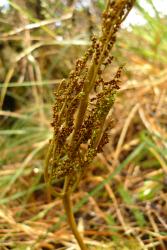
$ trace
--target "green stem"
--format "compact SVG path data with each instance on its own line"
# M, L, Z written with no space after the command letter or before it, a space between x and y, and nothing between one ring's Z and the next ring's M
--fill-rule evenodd
M81 249L82 250L88 250L83 241L82 238L77 229L77 227L74 217L72 209L72 203L70 197L70 193L68 192L64 194L63 199L64 206L65 210L68 220L69 224L74 235Z
M49 176L48 171L50 158L53 150L53 140L52 140L49 145L49 148L46 156L44 170L44 176L45 182L47 186L47 199L49 203L51 200L51 194L49 182Z

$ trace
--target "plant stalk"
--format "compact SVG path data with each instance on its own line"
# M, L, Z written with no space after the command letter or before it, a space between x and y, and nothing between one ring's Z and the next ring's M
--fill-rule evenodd
M70 193L68 192L64 194L63 199L64 206L68 221L72 231L81 249L82 250L88 250L88 249L85 245L81 236L77 229L77 227L73 213L72 208L72 204L70 196Z

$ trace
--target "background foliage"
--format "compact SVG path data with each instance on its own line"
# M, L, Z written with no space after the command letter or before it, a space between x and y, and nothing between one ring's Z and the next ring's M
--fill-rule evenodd
M100 18L104 5L104 1L91 1L90 7L83 1L39 1L10 0L8 8L0 8L0 50L0 89L0 117L0 147L1 153L0 166L0 249L76 249L75 242L66 224L61 202L57 199L48 204L43 176L43 163L46 152L47 145L52 133L50 124L52 113L51 107L53 103L53 90L59 83L59 79L66 78L75 61L85 50L89 43L91 35L99 32ZM94 249L145 249L166 249L167 209L166 183L167 175L167 97L166 92L167 72L166 67L167 19L156 10L151 0L147 0L154 12L154 16L149 15L144 6L137 2L136 7L147 23L141 26L136 25L120 31L114 53L117 59L107 73L105 77L112 75L118 65L125 65L119 95L113 109L113 123L110 135L111 139L103 153L98 155L73 198L75 204L76 218L82 218L78 220L78 228L84 232L85 241Z

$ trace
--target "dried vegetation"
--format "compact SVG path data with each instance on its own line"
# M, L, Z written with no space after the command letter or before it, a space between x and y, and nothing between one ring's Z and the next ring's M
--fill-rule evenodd
M76 243L66 223L61 200L57 199L47 203L46 187L43 177L43 160L47 150L48 141L53 135L50 127L51 115L50 107L55 98L51 94L54 85L58 84L60 79L66 78L76 59L82 55L89 43L89 37L93 31L98 34L99 14L103 5L100 0L91 10L82 8L74 11L73 0L70 6L62 6L60 1L53 7L51 1L42 1L41 9L35 7L35 2L25 6L20 0L10 1L11 10L5 13L1 12L1 53L0 57L1 103L2 109L0 113L1 117L0 144L1 155L0 184L0 249L4 250L9 249L77 249ZM96 158L86 172L84 179L81 179L77 192L73 196L74 207L78 228L82 235L86 244L92 249L150 249L166 249L167 235L167 192L166 188L167 164L167 118L166 114L167 102L166 88L167 84L166 56L166 19L161 17L158 12L154 9L156 15L152 19L139 4L138 8L147 21L146 25L142 27L134 27L131 32L123 30L119 33L118 44L114 49L114 55L117 60L113 60L113 67L107 69L104 76L106 81L115 75L117 67L125 64L120 90L113 108L112 118L113 122L109 135L110 141ZM59 16L54 17L54 8L58 9ZM81 20L83 25L81 30Z

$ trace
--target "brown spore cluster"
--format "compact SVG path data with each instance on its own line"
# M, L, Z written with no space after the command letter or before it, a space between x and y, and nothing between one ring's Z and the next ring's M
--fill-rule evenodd
M63 79L55 91L55 102L53 108L53 119L52 124L54 131L53 137L50 144L45 171L46 179L50 182L68 177L69 189L77 183L80 179L88 165L92 162L97 153L102 152L104 145L109 142L108 133L110 126L111 117L110 112L114 103L116 94L119 88L119 84L122 70L122 67L119 67L114 77L108 81L105 80L103 75L106 68L113 62L114 58L111 53L114 44L116 40L116 34L119 29L122 22L128 14L134 3L134 1L121 0L119 1L108 1L108 3L102 17L102 29L100 37L93 36L91 45L83 57L77 60L74 69L70 73L68 79Z

